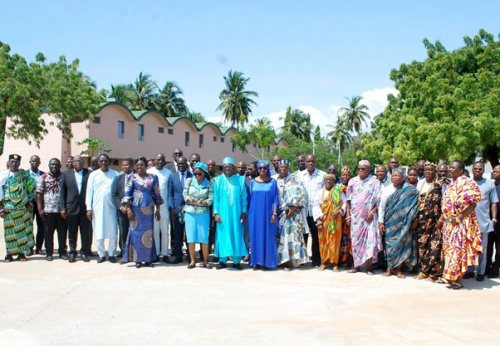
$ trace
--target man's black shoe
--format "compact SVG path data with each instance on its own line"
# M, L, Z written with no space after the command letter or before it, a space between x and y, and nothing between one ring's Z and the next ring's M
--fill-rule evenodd
M239 264L233 264L233 268L237 269L238 270L243 270L243 266L242 268L241 264L237 263Z
M68 260L68 256L65 254L61 254L63 255L59 255L59 258L63 260Z
M88 256L86 255L82 255L82 260L85 262L90 262L90 260Z
M484 280L484 274L478 274L476 278L477 281L479 282L483 282Z
M76 261L76 256L73 254L72 253L69 257L69 263L75 263Z
M98 261L96 262L98 263L102 263L106 261L106 258L104 257L99 257Z
M117 263L116 257L114 256L110 256L108 259L110 263Z
M173 263L172 262L170 259L168 255L167 256L163 256L163 262L169 264Z
M467 279L474 278L474 273L472 272L466 272L463 277L463 279Z
M53 256L49 255L47 255L46 258L47 261L53 261Z
M216 267L217 270L223 269L227 267L226 263L220 262Z
M183 261L183 259L181 258L176 258L172 261L171 262L172 264L176 264L184 262Z

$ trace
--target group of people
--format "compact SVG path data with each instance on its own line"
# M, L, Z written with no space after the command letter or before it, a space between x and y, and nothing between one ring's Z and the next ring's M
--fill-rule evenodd
M290 161L277 156L272 157L272 165L265 159L248 164L226 156L218 173L214 159L202 162L198 153L187 158L176 148L168 165L164 154L158 154L154 160L125 158L121 163L121 173L111 169L108 154L102 154L95 158L93 168L84 168L82 157L68 157L64 173L59 158L50 159L47 174L39 170L40 158L32 155L29 170L20 169L21 157L14 154L9 156L8 169L0 174L0 196L7 254L5 261L26 260L26 254L41 253L44 242L46 259L52 262L54 249L54 231L58 234L58 256L72 263L78 259L77 238L80 233L80 257L86 263L94 255L90 248L94 238L97 245L97 262L132 263L138 268L160 261L176 264L184 261L183 246L186 242L188 269L196 268L196 244L200 244L200 256L203 268L211 269L210 253L217 269L227 268L230 260L234 269L243 270L241 263L247 261L254 270L267 270L280 267L287 272L310 261L319 270L347 268L349 273L364 271L372 276L375 268L384 269L384 275L405 278L405 271L417 273L415 278L444 284L453 289L462 288L462 280L473 276L477 266L477 281L483 281L485 276L498 277L500 264L499 233L496 222L500 175L500 166L494 167L493 180L483 178L485 164L476 161L473 166L473 179L466 177L464 163L456 160L449 165L421 160L404 174L396 157L389 160L389 169L382 165L373 166L366 160L359 161L356 177L352 177L351 167L345 166L339 171L335 165L330 165L326 172L317 169L315 155L298 155L297 160L298 171L290 172ZM37 222L37 235L33 235L33 219ZM306 249L310 237L311 255Z

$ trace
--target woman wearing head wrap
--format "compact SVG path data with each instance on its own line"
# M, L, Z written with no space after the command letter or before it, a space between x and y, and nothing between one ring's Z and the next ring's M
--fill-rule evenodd
M318 228L319 247L321 259L321 264L317 270L325 270L327 266L332 266L334 271L339 271L338 267L339 261L341 240L342 236L342 209L346 200L345 191L346 189L344 185L335 183L336 178L334 174L326 174L324 178L325 184L324 188L317 192L313 205L313 216Z
M254 267L254 270L264 268L262 269L276 268L277 264L277 237L279 229L278 218L279 196L276 181L270 177L269 163L264 160L260 160L257 164L259 175L250 182L250 204L248 217L249 221L250 249L251 250L250 265Z
M307 252L303 234L307 226L306 214L304 209L307 205L307 192L295 175L289 173L289 160L280 160L278 168L278 176L276 180L279 192L280 208L279 222L280 234L278 249L278 264L284 266L284 270L289 271L295 267L307 262Z
M187 178L183 191L183 198L186 203L183 209L185 214L184 215L185 229L190 259L188 269L195 268L195 244L200 242L203 256L203 268L212 269L208 262L208 237L210 217L210 212L209 208L213 201L213 192L211 182L207 179L208 169L207 165L201 162L197 162L193 167L193 172L194 178Z

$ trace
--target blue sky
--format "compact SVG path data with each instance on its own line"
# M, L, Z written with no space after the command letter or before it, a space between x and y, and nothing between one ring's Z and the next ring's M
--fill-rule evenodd
M461 47L464 35L473 36L482 28L497 36L500 31L500 1L293 1L207 1L101 1L84 1L9 1L2 4L2 20L0 24L0 40L10 45L13 52L32 60L37 52L43 52L51 62L64 54L69 60L80 58L81 70L97 83L99 89L115 84L133 82L140 72L149 73L161 87L167 80L175 80L183 90L187 106L192 110L200 112L210 120L221 121L221 113L214 111L219 103L218 95L224 86L223 76L231 69L241 71L251 79L246 87L259 93L253 117L269 116L278 127L278 119L289 105L310 112L314 125L334 124L338 107L347 105L344 98L362 94L374 117L385 107L387 93L394 90L389 77L390 70L405 62L425 59L426 54L422 39L439 40L450 50Z

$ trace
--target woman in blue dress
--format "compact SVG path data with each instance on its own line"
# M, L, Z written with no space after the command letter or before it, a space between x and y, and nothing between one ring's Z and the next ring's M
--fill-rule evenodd
M250 204L248 216L251 255L250 258L250 265L254 267L254 270L276 268L277 264L277 238L279 235L278 215L279 199L279 194L276 181L270 177L269 163L264 160L260 160L257 164L259 176L251 180L249 189L250 199Z
M154 215L159 222L161 216L159 207L163 202L160 194L158 178L156 175L147 173L147 161L145 157L139 157L136 161L136 167L137 173L132 175L127 182L123 202L127 208L127 215L130 221L130 227L129 234L127 239L122 264L131 261L136 263L136 268L140 268L143 261L146 266L153 267L152 263L157 257L153 234Z
M200 242L203 256L203 268L212 269L208 262L209 225L210 221L210 206L213 202L213 195L212 184L207 178L208 166L200 161L194 165L193 178L188 178L183 189L183 198L186 203L183 208L185 213L184 215L185 229L186 236L190 258L188 269L192 269L196 266L195 259L195 244Z

